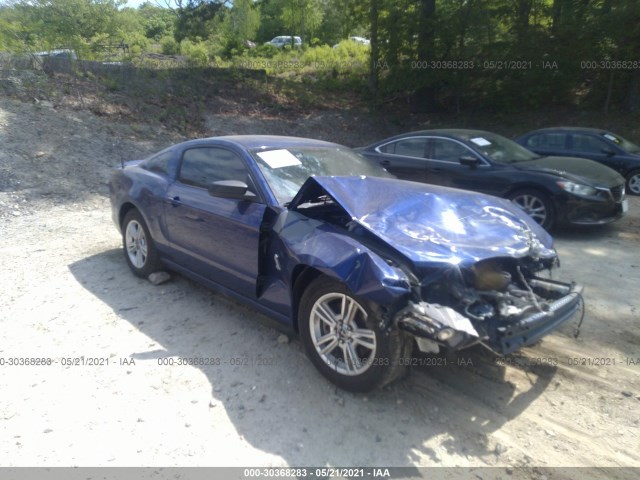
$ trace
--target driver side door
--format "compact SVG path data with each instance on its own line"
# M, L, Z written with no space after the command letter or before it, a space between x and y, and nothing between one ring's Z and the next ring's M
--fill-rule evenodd
M452 138L440 137L428 137L427 152L428 156L429 172L432 177L438 179L438 184L450 187L481 192L501 197L511 180L503 175L474 151L460 141ZM463 158L476 163L470 165L461 163Z
M617 147L610 146L605 140L591 134L573 133L571 137L570 147L571 151L571 155L576 157L585 158L596 161L614 169L619 170L619 162L616 157L619 152Z
M176 262L196 274L230 289L247 297L255 299L258 259L259 231L266 206L256 189L254 181L243 159L234 151L221 147L204 146L187 149L183 152L176 181L169 186L165 200L165 214L169 240L176 254ZM211 196L208 190L212 183L223 180L238 180L246 183L251 191L258 195L253 199L231 199Z

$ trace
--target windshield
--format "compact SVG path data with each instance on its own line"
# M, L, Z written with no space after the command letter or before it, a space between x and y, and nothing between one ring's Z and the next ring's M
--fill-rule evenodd
M265 150L256 149L251 152L271 189L280 204L290 202L306 180L311 176L367 176L395 178L380 166L366 159L361 155L346 148L330 147L301 147L285 149Z
M515 163L533 160L540 157L511 140L496 134L485 132L472 132L459 135L459 136L465 139L469 142L477 149L492 160L499 163Z
M629 153L640 153L640 146L637 145L617 135L608 132L601 135L608 140L614 143L625 151Z

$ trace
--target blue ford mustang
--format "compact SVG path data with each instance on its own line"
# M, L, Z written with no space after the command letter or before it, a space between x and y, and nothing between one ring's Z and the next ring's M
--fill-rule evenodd
M173 270L249 303L299 334L311 361L328 379L345 389L364 392L383 385L402 375L415 344L422 352L455 351L478 343L502 355L534 342L582 310L581 287L544 278L539 274L558 265L551 238L539 225L509 201L477 193L398 180L349 149L335 144L302 138L267 136L236 136L194 140L172 146L144 160L131 161L114 170L110 182L113 219L122 233L126 261L135 275L145 277L161 269Z

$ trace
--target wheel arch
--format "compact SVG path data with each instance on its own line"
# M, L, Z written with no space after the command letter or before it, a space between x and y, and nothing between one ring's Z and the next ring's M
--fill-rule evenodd
M328 275L315 267L300 264L296 266L292 272L291 281L291 298L292 304L291 308L292 316L292 325L295 332L299 334L298 316L298 312L302 296L307 287L317 278L323 275L328 276Z
M394 305L399 300L407 297L411 293L410 281L404 274L398 270L402 276L397 278L387 277L383 271L375 269L374 265L369 266L375 270L369 270L370 274L377 279L370 283L361 283L358 279L357 275L353 275L354 269L350 270L346 278L333 268L325 268L304 264L298 264L294 269L291 276L291 306L292 326L295 332L299 334L299 321L298 314L301 299L309 285L319 277L323 276L341 283L354 295L384 310L386 306Z
M565 214L564 200L560 199L543 186L538 186L532 187L522 187L513 189L505 198L511 200L520 193L527 193L537 195L542 203L545 205L546 211L544 219L542 223L535 219L545 230L550 231L560 222L564 221L566 213Z
M550 197L554 195L554 194L550 189L545 186L538 183L526 182L522 182L510 186L509 188L503 195L504 198L507 198L519 191L526 190L534 190L539 191Z
M122 229L125 216L132 210L137 210L142 214L136 205L135 205L131 202L126 202L121 205L121 206L119 210L118 217L118 224L120 227Z
M634 168L629 171L625 176L625 188L627 192L628 193L632 195L637 195L640 193L632 192L629 187L630 185L630 180L634 177L638 175L640 175L640 168Z

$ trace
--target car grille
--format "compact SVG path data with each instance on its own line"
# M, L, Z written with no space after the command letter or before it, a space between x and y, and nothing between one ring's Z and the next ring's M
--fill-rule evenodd
M625 191L624 190L624 185L621 185L613 187L610 190L612 196L615 202L621 202L624 198Z

